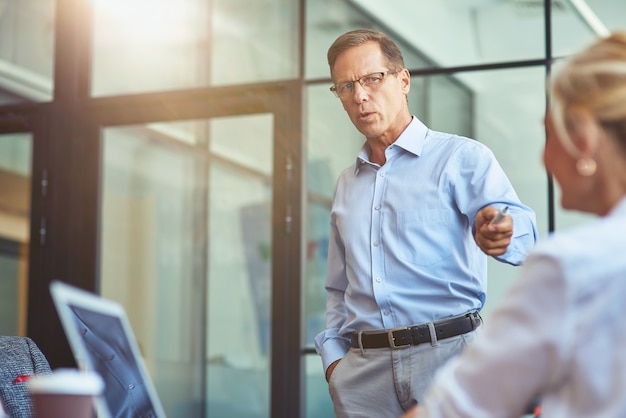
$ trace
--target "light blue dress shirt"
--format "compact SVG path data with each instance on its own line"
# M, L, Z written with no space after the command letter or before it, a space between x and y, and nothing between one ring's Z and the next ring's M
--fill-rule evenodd
M419 418L468 417L500 418L505 417L520 417L532 398L540 394L542 411L541 416L575 418L604 417L626 417L626 322L623 317L626 298L626 197L606 216L570 230L556 233L536 246L522 267L520 277L511 287L502 303L496 308L483 328L462 355L448 362L440 371L419 410Z
M355 165L343 171L337 181L332 205L326 285L327 295L326 329L315 337L316 350L321 354L324 367L345 355L349 347L349 333L356 330L386 329L429 322L483 307L487 287L487 257L479 248L473 239L473 222L478 211L489 204L497 208L508 205L514 226L513 238L507 251L499 260L516 265L520 265L537 240L534 212L520 202L511 184L490 150L483 144L472 139L430 130L414 116L408 127L386 151L386 163L382 166L370 162L365 145L360 151Z

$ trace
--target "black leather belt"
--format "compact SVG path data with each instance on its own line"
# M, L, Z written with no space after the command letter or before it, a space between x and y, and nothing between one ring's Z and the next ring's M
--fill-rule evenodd
M378 348L398 348L432 342L435 338L431 337L429 324L421 324L419 325L385 330L380 332L370 331L356 331L351 334L351 346L355 348L369 349ZM464 334L474 330L481 324L482 319L477 311L473 311L464 315L442 320L436 321L432 323L435 332L436 340L440 340Z

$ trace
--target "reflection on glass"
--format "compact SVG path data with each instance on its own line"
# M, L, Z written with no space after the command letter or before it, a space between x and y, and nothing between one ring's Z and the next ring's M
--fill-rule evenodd
M0 291L0 335L26 335L26 323L28 272L28 251L30 228L30 205L31 171L32 139L30 134L14 134L12 135L0 135Z
M0 2L0 104L28 101L48 101L52 99L52 85L54 46L54 17L55 4L54 0L25 0L15 1L5 0Z
M297 37L294 30L297 16L297 3L289 0L275 0L260 2L254 0L218 1L190 0L173 1L161 0L93 0L94 25L92 77L92 95L96 96L168 90L216 85L237 84L293 78L297 77Z

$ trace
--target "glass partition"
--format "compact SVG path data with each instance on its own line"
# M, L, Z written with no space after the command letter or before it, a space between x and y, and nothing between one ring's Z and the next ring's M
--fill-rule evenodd
M313 337L324 327L325 295L324 287L329 226L329 216L334 186L339 173L355 162L357 153L364 141L363 137L353 126L339 101L328 89L327 84L315 84L307 88L307 154L307 198L305 235L306 269L305 273L306 293L306 333L305 346L313 347ZM456 133L461 135L472 136L473 96L469 88L460 81L450 76L433 76L429 77L412 77L411 82L411 90L408 98L410 110L432 129ZM490 114L492 108L485 111Z
M467 135L490 146L524 202L536 210L540 236L548 234L548 208L554 210L557 230L579 224L588 216L560 210L558 186L554 203L548 201L548 181L540 160L544 138L542 120L545 103L546 50L559 57L571 54L609 30L623 27L626 7L624 0L395 0L391 2L368 0L86 0L66 1L44 0L0 0L0 103L5 113L25 111L14 103L26 102L44 116L32 125L48 124L48 105L36 105L53 99L54 56L76 56L78 75L90 70L89 94L93 97L114 96L102 101L81 97L63 97L49 108L72 111L68 133L56 126L36 142L37 169L63 166L61 153L45 153L63 135L70 137L102 116L112 125L102 130L102 183L99 228L99 292L121 302L126 308L169 417L236 417L269 418L271 405L282 395L284 383L302 377L306 402L301 409L308 418L327 418L333 411L319 358L313 352L313 336L324 326L324 287L329 214L334 183L341 170L352 164L363 140L329 89L326 49L344 31L359 28L381 29L397 41L404 53L407 68L414 71L409 108L432 129ZM302 303L302 347L281 347L291 358L277 364L269 353L282 352L271 346L272 309L280 306L272 296L272 251L285 237L272 235L273 199L284 191L271 188L290 172L274 173L273 140L290 142L274 129L287 123L279 113L132 125L128 121L153 117L151 104L121 116L115 112L126 105L127 94L185 89L181 94L196 97L213 86L246 85L219 104L221 114L257 83L298 79L304 87L304 151L287 164L304 165L303 240L302 295L287 295ZM31 134L0 136L0 333L25 334L30 198L40 185L31 183ZM483 314L487 317L517 275L518 269L490 260L489 295ZM93 23L69 21L62 34L76 26L76 32L55 41L55 5L84 4L93 10ZM185 103L166 117L202 117L215 103ZM50 265L63 271L67 248L43 248L42 266ZM481 71L423 75L452 67L480 65ZM546 34L544 7L551 7L552 34ZM281 369L303 353L302 368ZM77 39L90 39L91 49L77 51ZM85 144L72 141L67 155L75 155ZM285 320L285 335L292 335L297 326ZM502 63L520 68L482 70ZM521 60L536 60L537 66L519 65ZM57 211L34 206L44 216ZM66 204L60 202L56 207L62 218ZM82 60L82 52L88 52L92 61ZM59 176L76 179L73 171ZM80 233L71 229L68 241ZM74 108L75 99L86 105ZM290 268L298 262L285 259ZM33 327L45 339L51 337Z
M271 209L272 195L273 117L270 113L191 121L104 128L104 160L101 235L101 295L121 302L125 306L157 389L168 416L268 417L270 396L271 274Z
M618 0L588 0L584 1L570 1L569 13L555 13L553 22L554 56L563 57L572 54L613 30L623 30L626 13L626 2ZM560 204L560 190L555 183L555 206L555 229L566 229L590 220L594 215L586 214L579 212L564 210Z
M386 31L384 22L348 1L320 0L322 1L306 1L306 22L305 75L306 79L321 78L330 78L329 70L326 53L329 47L339 35L350 30L365 28L383 30L399 44L403 52L406 67L412 69L427 66L427 59L412 45L406 42L393 31Z
M313 347L313 337L324 328L325 299L324 283L325 279L331 202L335 181L339 173L355 162L357 153L364 141L362 135L355 129L342 107L341 103L328 89L328 85L316 85L308 88L306 112L308 122L306 139L307 171L307 195L305 237L306 267L305 273L306 321L306 329L305 346Z
M145 92L290 79L297 77L298 49L297 25L298 3L287 0L271 0L260 2L253 0L185 0L177 1L155 0L92 0L94 21L92 80L92 96L99 96Z
M619 0L587 0L579 1L568 0L562 2L561 7L553 7L552 16L553 55L557 57L567 56L578 51L599 37L606 35L612 30L625 29L624 20L626 16L626 2Z
M473 118L474 96L472 91L463 80L458 78L454 75L432 75L434 76L411 77L411 87L408 99L410 112L416 116L430 128L435 130L473 137Z
M545 54L544 1L495 1L473 0L440 0L435 2L428 0L399 0L393 2L393 7L388 3L372 0L351 0L350 2L383 22L387 22L396 35L423 53L429 60L428 67L447 67L505 61L513 61L543 58ZM558 6L561 2L552 2Z
M51 100L53 91L53 73L55 0L25 0L15 1L5 0L0 2L0 104L33 101L42 102Z
M364 141L363 137L353 126L339 101L328 89L327 84L315 84L307 88L306 118L308 122L306 138L307 190L305 240L305 345L311 353L314 336L324 328L326 295L324 288L328 245L329 217L334 186L339 173L355 162L357 153ZM412 77L411 91L408 98L411 111L434 129L445 130L468 136L472 134L473 97L471 91L460 81L448 76ZM308 418L325 418L332 409L320 359L316 356L307 356L305 366L307 394L306 414Z
M235 417L270 418L271 342L272 267L271 262L272 230L273 118L271 114L261 114L212 119L210 152L215 157L209 172L208 197L208 228L210 241L208 251L207 372L207 417L237 418Z
M103 130L103 176L101 217L100 292L104 297L116 300L125 306L149 370L168 416L200 416L204 397L202 381L204 320L202 276L202 265L197 255L203 248L197 233L198 195L204 184L201 162L194 153L178 150L172 141L187 131L185 125L172 124L166 132L161 125L143 125L107 128Z
M542 164L542 155L545 139L543 120L545 105L545 69L540 67L474 72L459 75L474 92L474 139L486 144L491 149L513 185L521 201L535 211L540 239L548 235L548 185L546 172ZM488 273L488 293L485 307L482 312L483 317L488 318L493 307L497 305L506 291L519 274L519 268L489 258Z
M362 136L352 125L339 100L329 90L327 84L312 85L307 88L306 120L308 120L306 136L307 193L306 197L304 237L305 241L304 277L305 335L304 346L312 349L314 336L324 328L326 295L324 290L330 221L330 210L335 181L341 171L355 162L357 153L364 140ZM333 410L320 360L317 355L305 356L306 396L306 418L323 418L332 416Z
M26 335L27 294L28 284L28 248L30 240L30 203L31 181L32 139L30 134L8 134L0 135L0 317L0 335Z

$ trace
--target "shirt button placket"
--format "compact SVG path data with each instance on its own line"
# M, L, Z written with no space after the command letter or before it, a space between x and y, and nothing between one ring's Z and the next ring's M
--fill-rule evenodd
M383 317L389 315L389 311L386 305L387 296L385 295L384 274L382 260L384 259L383 254L383 246L381 233L382 209L383 194L385 189L386 172L381 170L377 174L375 181L374 197L373 201L372 212L371 239L372 246L371 251L372 260L371 261L371 273L374 286L374 296L383 315Z

